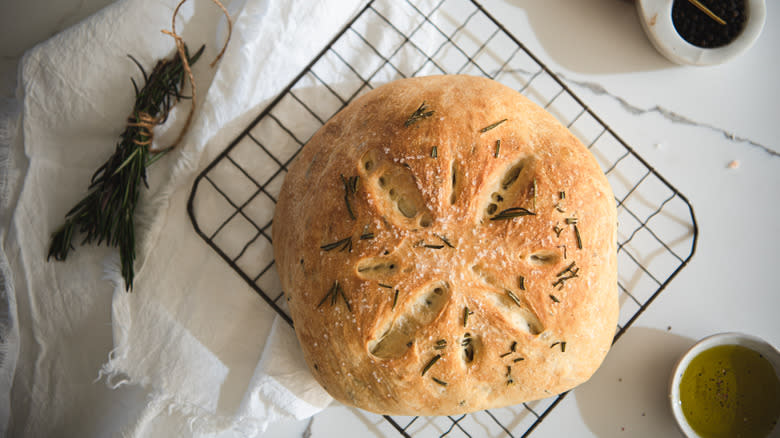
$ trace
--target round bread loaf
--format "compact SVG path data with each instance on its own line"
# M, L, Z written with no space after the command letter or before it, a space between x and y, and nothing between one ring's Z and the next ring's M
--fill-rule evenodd
M587 380L604 359L615 333L618 313L615 201L607 180L589 151L551 115L514 90L489 79L467 76L436 76L398 80L363 94L327 122L308 142L288 170L277 205L273 225L273 243L277 266L300 344L313 375L336 400L376 413L406 415L449 415L514 404L559 394Z

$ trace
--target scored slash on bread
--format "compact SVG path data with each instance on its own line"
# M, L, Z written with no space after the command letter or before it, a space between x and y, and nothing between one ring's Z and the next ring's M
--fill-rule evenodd
M551 115L515 91L489 79L458 75L404 79L387 84L362 95L328 121L301 150L284 181L274 218L273 237L276 264L302 349L315 377L335 399L381 414L448 415L514 404L559 394L587 380L601 363L609 349L617 322L616 211L611 189L591 153Z

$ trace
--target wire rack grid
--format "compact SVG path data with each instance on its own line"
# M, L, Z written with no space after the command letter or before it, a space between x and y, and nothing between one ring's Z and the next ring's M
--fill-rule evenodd
M694 211L685 197L641 158L600 119L579 98L478 3L471 0L371 0L267 108L260 113L195 180L187 207L196 232L272 307L292 325L274 265L271 242L272 213L288 166L305 143L328 119L355 98L377 86L399 78L433 74L467 74L487 76L516 89L552 113L590 148L611 183L618 209L618 251L620 310L616 341L688 262L695 250L698 231ZM458 416L432 417L383 417L403 436L469 436L510 437L527 436L542 422L566 394L547 399Z

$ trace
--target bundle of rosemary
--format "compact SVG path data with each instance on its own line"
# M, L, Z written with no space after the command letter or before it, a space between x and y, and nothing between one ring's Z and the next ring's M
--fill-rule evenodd
M138 202L142 183L148 188L146 169L171 148L155 151L150 149L154 127L165 122L173 106L181 99L190 98L180 94L190 65L196 62L203 52L204 45L191 57L185 45L182 54L177 52L171 58L160 60L148 75L139 62L130 56L143 74L145 84L139 89L135 80L131 78L135 91L135 104L114 153L93 175L88 188L88 194L65 215L65 223L52 235L47 258L63 261L74 248L73 241L76 233L84 234L82 245L88 243L105 244L119 249L121 270L127 292L132 290L134 274L135 246L134 215Z

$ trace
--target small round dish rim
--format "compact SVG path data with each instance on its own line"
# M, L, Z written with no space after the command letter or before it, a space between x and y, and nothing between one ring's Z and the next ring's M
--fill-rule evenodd
M780 379L780 352L772 345L759 337L737 332L726 332L712 335L699 340L684 353L677 362L670 377L668 394L672 413L679 428L686 437L693 438L701 438L689 425L681 408L679 388L680 380L691 360L703 351L716 346L725 345L740 345L751 349L763 355L770 362ZM771 432L780 431L780 423Z
M716 48L704 48L693 45L682 38L676 30L672 21L671 13L674 0L637 0L636 5L640 21L644 30L654 47L664 56L671 61L680 64L697 65L701 66L722 64L745 52L755 43L762 31L766 20L766 0L746 0L747 20L745 27L736 39L724 46Z

